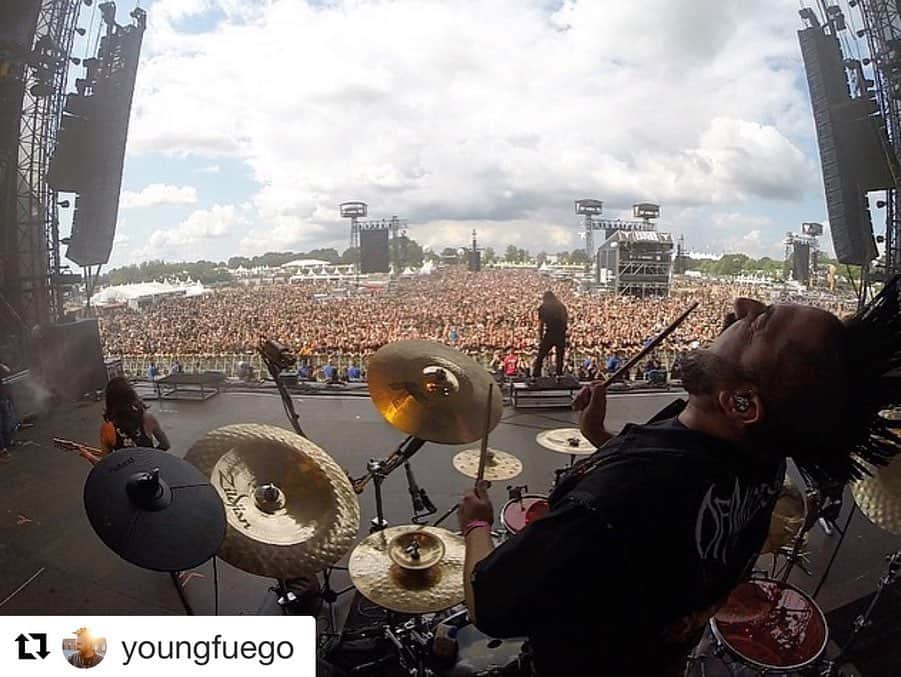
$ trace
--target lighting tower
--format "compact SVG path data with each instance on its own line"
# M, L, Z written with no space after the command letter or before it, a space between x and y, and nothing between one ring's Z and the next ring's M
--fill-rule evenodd
M574 201L575 213L583 217L582 222L584 230L585 248L589 261L593 262L595 253L594 248L594 238L593 233L596 228L594 221L594 217L599 216L603 213L603 201L592 199L582 199Z

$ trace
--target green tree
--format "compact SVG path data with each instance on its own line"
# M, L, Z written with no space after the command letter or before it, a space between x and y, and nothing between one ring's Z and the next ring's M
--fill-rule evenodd
M506 247L505 253L505 261L509 263L517 263L519 260L519 249L515 245L511 244Z
M590 263L590 260L587 253L584 249L574 249L570 255L569 260L571 264L576 265L586 265Z
M495 250L491 247L486 247L483 252L482 262L486 264L493 263L496 259L496 255Z

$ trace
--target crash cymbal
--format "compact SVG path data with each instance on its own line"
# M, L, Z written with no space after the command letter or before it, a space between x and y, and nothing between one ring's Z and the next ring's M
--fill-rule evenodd
M523 468L522 462L512 454L495 449L489 448L484 474L484 479L490 481L499 481L513 479L521 473ZM470 478L477 479L480 456L480 449L470 449L457 453L453 459L453 465L456 470Z
M486 404L493 379L489 372L469 357L441 343L422 340L408 340L385 345L369 359L367 378L370 396L378 410L389 423L403 432L421 439L441 444L468 444L481 438L484 431ZM494 397L490 425L491 431L499 424L502 413L502 397Z
M891 460L887 466L883 467L867 465L868 470L873 474L869 477L854 482L851 487L855 501L860 509L872 523L890 533L901 536L901 453Z
M806 502L803 494L790 479L786 478L782 489L771 516L771 521L768 535L760 554L772 553L790 544L804 526L806 514Z
M347 553L358 533L360 520L359 503L346 474L328 454L307 439L280 427L252 424L240 424L222 427L209 433L191 448L185 457L209 478L225 504L228 528L220 553L221 558L244 571L276 579L288 579L311 575L334 564Z
M433 613L444 610L462 602L464 598L463 579L463 569L465 549L463 538L444 529L427 526L406 525L388 528L370 535L354 548L349 560L349 571L352 582L361 594L376 605L401 613L414 614ZM440 559L430 567L418 570L399 565L392 558L390 551L402 542L399 537L409 538L408 534L424 534L441 542L444 551Z
M562 428L543 431L536 436L536 442L541 446L555 452L570 455L589 455L595 452L597 448L586 438L582 434L578 428Z
M140 567L157 571L182 571L192 569L213 557L219 549L226 532L226 517L222 501L205 476L190 464L171 454L154 449L132 448L118 451L107 456L91 470L84 487L84 505L89 520L96 533L105 544L124 559Z

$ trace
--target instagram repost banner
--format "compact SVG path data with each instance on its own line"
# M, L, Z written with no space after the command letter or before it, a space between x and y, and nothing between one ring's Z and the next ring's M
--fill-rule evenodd
M198 670L226 677L245 677L249 674L276 677L315 677L316 628L314 618L289 616L273 617L237 616L224 617L106 616L66 616L0 617L0 674L28 677L127 675L134 677L176 677L198 674Z

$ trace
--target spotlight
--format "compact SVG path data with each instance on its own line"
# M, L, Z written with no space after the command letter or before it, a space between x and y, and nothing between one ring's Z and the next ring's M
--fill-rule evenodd
M68 200L64 200L57 203L59 207L64 208L69 208L70 206L70 201Z
M849 6L853 8L854 7L856 7L858 3L857 0L849 0Z
M67 246L70 244L71 238L69 237L65 237L60 240L60 243Z
M93 0L83 0L84 4L89 7L93 4Z
M866 33L866 29L861 29L856 32L857 37L861 38L865 37Z
M81 36L87 35L86 34L86 29L82 27L78 27L74 30Z
M70 57L70 61L72 64L77 66L81 64L81 59L77 57Z
M869 58L863 58L862 63L865 66L869 66L871 63L871 59Z
M885 241L885 236L883 235L878 235L876 238L876 242L880 244L884 243Z
M876 203L876 207L879 209L885 208L887 204L886 201L880 200L879 199Z

